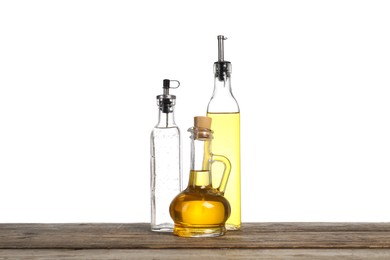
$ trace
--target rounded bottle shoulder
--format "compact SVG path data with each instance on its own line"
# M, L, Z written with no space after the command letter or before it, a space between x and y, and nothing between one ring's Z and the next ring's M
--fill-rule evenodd
M176 224L180 223L182 225L189 227L196 225L200 226L205 225L224 225L224 224L230 215L230 205L226 199L217 198L213 196L211 196L201 199L195 194L189 195L187 194L183 196L179 195L171 203L169 211L172 218Z
M153 133L154 132L176 132L180 133L180 130L178 126L174 126L168 127L156 125L152 130L151 132Z
M212 212L224 215L226 222L226 220L230 214L230 205L227 199L217 190L212 188L208 189L191 189L187 188L179 194L173 199L171 203L170 208L171 213L178 212L182 213L184 212L191 213L188 211L194 210L200 212ZM197 207L188 207L191 206L196 206Z

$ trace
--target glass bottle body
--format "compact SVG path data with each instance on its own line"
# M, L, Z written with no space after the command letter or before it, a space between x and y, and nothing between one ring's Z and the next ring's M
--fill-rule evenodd
M181 191L181 154L180 131L174 121L174 116L173 111L168 113L163 113L160 109L159 114L159 122L153 129L151 135L151 231L172 232L174 226L169 214L169 206L172 199L174 197Z
M230 74L231 66L229 62L225 62L227 65L227 71L223 73L215 69L215 72L220 72L215 74L214 90L213 95L208 105L207 112L207 116L212 118L213 121L212 128L214 132L213 147L213 151L218 154L222 154L229 158L232 166L231 172L224 196L229 201L231 208L231 214L229 218L226 222L226 228L229 230L236 230L241 228L241 182L240 159L240 112L238 104L231 91ZM220 172L220 165L216 164L212 166L213 172ZM217 178L219 177L213 174L213 178ZM218 67L218 62L213 66Z
M230 206L228 201L224 198L223 194L230 172L230 162L226 157L211 154L211 130L208 130L210 134L209 137L200 137L193 127L191 141L191 167L189 181L187 188L174 198L170 206L170 214L175 223L174 230L174 234L183 237L206 237L219 236L225 234L225 223L230 214ZM216 161L226 164L222 179L219 180L220 186L217 188L213 188L212 183L211 164Z

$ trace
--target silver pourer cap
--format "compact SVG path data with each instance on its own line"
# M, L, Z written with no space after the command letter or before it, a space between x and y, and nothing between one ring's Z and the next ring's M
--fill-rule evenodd
M214 63L214 71L215 77L217 77L221 80L223 80L224 76L226 76L230 77L231 71L232 71L232 67L230 62L224 60L224 42L227 38L223 35L219 35L218 37L217 35L218 43L218 61Z
M170 95L169 93L169 89L174 87L170 87L170 82L173 81L177 82L178 83L177 89L180 85L180 82L176 80L163 79L163 94L161 95L156 96L157 101L157 105L158 105L160 110L164 113L172 113L173 111L173 109L176 103L176 96L174 95Z

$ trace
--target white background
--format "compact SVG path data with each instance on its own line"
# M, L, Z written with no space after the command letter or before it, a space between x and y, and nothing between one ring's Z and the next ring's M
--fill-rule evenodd
M176 121L182 130L184 175L188 174L189 157L187 128L191 126L193 115L204 115L213 89L213 63L217 58L217 34L223 34L229 38L225 43L225 58L233 64L232 87L241 109L242 189L242 221L390 221L389 190L390 170L390 5L388 1L203 1L0 1L0 222L148 222L150 218L149 181L149 133L157 121L156 95L160 94L163 78L178 79L183 84L174 92L177 96Z

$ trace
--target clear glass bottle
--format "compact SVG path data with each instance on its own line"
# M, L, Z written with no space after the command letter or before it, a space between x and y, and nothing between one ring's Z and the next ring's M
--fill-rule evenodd
M170 206L170 214L175 223L174 228L174 234L178 236L187 237L206 237L219 236L225 234L225 222L228 218L230 214L230 207L229 203L223 195L230 173L230 162L226 157L213 154L211 150L212 131L210 130L211 118L205 117L195 117L194 127L189 129L191 136L191 165L189 181L187 188L175 197ZM213 189L211 166L214 162L220 162L224 167L222 178L218 180L219 187Z
M232 69L230 61L224 61L224 42L227 38L222 35L218 35L218 61L214 63L214 91L207 108L207 116L212 118L213 122L213 129L214 133L213 148L214 152L218 154L222 154L228 157L232 166L229 182L226 188L225 196L229 202L231 207L231 213L230 217L226 222L226 228L229 230L236 230L241 228L241 183L240 160L240 110L237 102L232 92L231 85L231 73ZM213 171L220 172L217 168L221 166L216 164L213 167ZM215 179L219 177L214 175Z
M171 201L182 189L181 156L181 150L180 131L174 120L174 109L176 102L176 96L169 94L170 84L171 80L177 82L179 87L180 83L178 81L165 79L163 82L163 94L157 96L157 104L159 108L158 122L151 132L151 230L161 232L172 232L174 224L169 214L169 206Z

